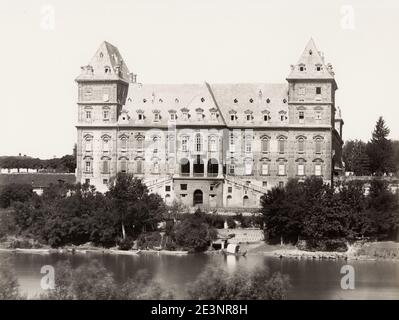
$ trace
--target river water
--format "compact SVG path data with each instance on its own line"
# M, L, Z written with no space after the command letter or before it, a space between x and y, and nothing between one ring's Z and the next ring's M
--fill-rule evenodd
M54 265L59 261L70 259L73 268L94 258L98 259L109 271L113 272L117 280L122 282L135 274L139 269L146 269L154 278L167 287L172 288L178 298L183 298L188 284L195 280L197 276L208 266L213 265L220 266L231 272L239 268L250 271L258 268L266 269L270 272L279 271L290 276L291 287L288 293L288 299L399 299L399 262L389 261L340 261L324 260L320 261L308 260L282 259L273 257L257 256L238 257L218 255L196 254L184 256L175 256L144 254L137 256L126 256L95 253L79 254L53 254L45 255L21 253L0 253L0 260L9 256L16 272L20 286L21 291L32 297L42 292L40 285L40 280L43 275L39 273L43 265ZM340 273L341 267L346 264L353 265L355 272L355 290L341 290L341 279L344 275Z

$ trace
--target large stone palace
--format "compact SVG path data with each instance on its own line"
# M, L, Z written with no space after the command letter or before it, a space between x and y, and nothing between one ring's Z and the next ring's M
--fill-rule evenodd
M260 197L269 189L276 186L283 186L289 178L303 179L308 176L317 175L329 182L342 171L341 151L343 122L339 110L335 105L335 92L337 88L332 65L325 63L324 58L311 39L296 64L292 66L285 83L191 84L145 84L138 82L135 74L131 73L117 48L107 42L103 42L88 65L81 67L81 73L76 80L78 84L77 165L77 181L94 185L100 191L106 191L111 178L118 172L129 172L142 179L151 192L159 193L168 204L178 200L188 207L219 208L254 208L260 206Z

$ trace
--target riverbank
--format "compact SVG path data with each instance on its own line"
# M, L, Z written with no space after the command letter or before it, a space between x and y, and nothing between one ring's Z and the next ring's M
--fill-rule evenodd
M346 260L365 260L369 261L382 260L388 260L399 261L399 243L390 241L385 241L381 242L357 242L349 246L347 251L343 252L331 251L309 251L301 250L292 245L272 245L264 243L256 243L247 245L243 244L241 246L241 251L247 251L247 255L261 255L282 258L302 259L325 260L335 260L339 259Z

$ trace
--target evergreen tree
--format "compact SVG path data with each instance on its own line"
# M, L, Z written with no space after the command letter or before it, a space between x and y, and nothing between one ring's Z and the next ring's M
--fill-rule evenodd
M374 130L372 134L372 138L367 147L367 151L370 161L370 168L372 172L378 175L388 174L395 171L394 161L393 146L392 142L388 138L390 131L386 125L384 120L381 116L377 122Z

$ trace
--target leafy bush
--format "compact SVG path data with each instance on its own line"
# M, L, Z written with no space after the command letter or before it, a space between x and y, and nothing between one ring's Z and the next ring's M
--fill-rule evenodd
M9 259L2 258L0 261L0 300L15 300L24 298L19 294L19 285L12 265Z
M133 238L131 237L126 237L125 239L121 239L118 244L118 249L121 250L131 250L133 246L134 242Z
M161 244L161 236L159 232L157 231L153 231L155 232L151 232L143 233L139 236L137 240L137 244L140 249L145 249L149 248L151 249L155 247L159 247Z
M283 275L276 273L270 276L268 272L264 270L259 270L249 273L245 271L237 271L232 274L228 274L224 269L215 267L209 267L199 275L197 279L188 289L188 294L190 299L199 300L278 300L285 299L289 284L288 276Z

